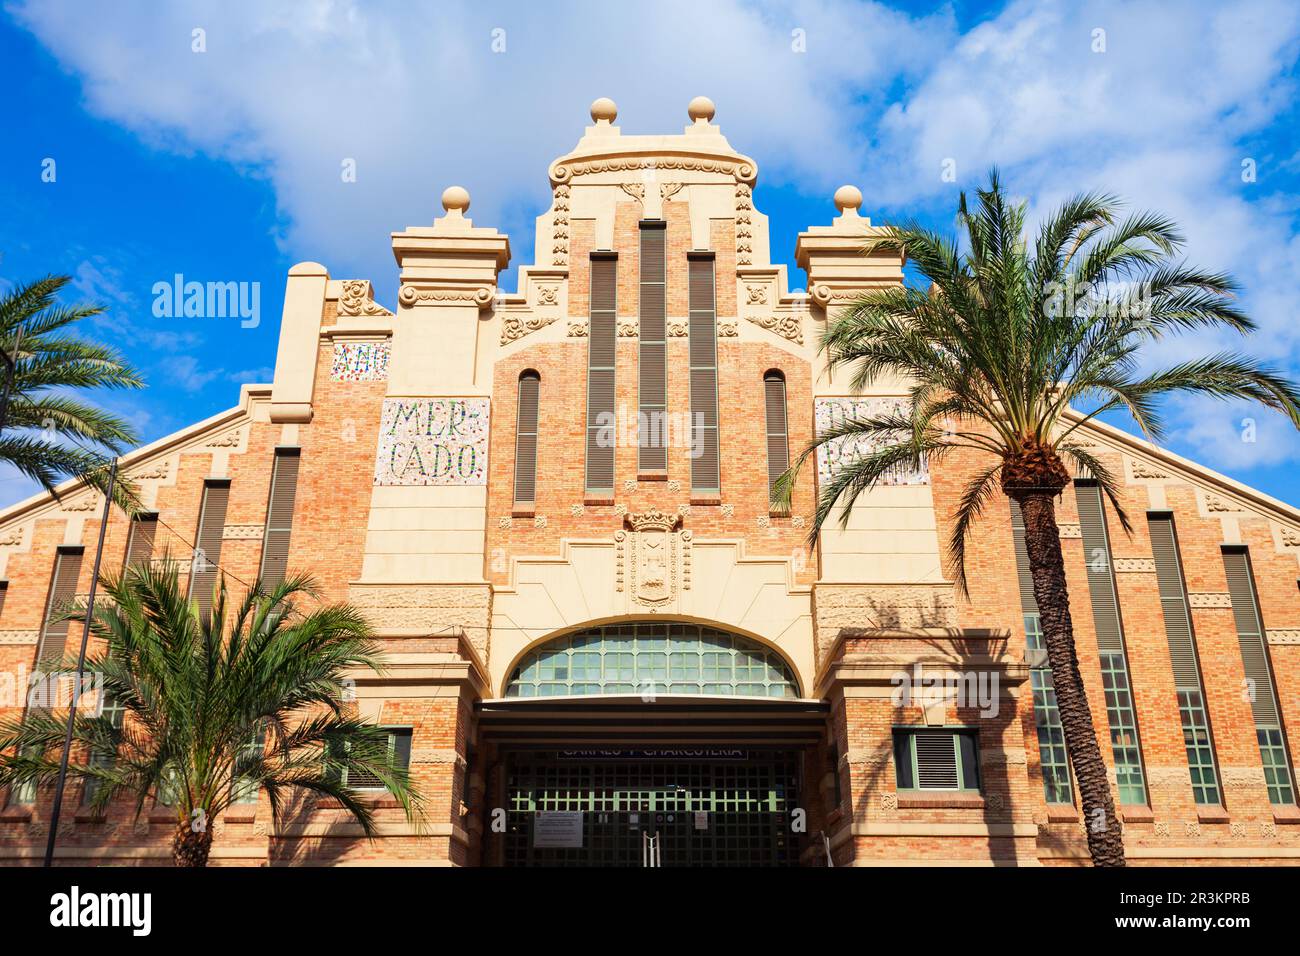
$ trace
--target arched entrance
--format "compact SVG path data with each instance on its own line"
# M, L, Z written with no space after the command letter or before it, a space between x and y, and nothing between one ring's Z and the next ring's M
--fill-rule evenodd
M525 652L509 676L502 699L479 702L479 738L496 753L497 796L506 813L491 835L494 861L506 865L635 866L794 865L805 846L803 752L824 740L825 704L800 698L793 669L778 651L749 637L705 624L653 620L615 622L559 636Z

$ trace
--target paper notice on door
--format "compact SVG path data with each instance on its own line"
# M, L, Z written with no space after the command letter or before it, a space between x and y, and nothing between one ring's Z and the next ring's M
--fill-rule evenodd
M533 832L533 847L538 848L580 848L584 846L583 837L584 830L583 821L584 813L580 811L539 811L534 815Z
M699 830L708 830L709 826L709 816L708 811L694 811L694 829Z

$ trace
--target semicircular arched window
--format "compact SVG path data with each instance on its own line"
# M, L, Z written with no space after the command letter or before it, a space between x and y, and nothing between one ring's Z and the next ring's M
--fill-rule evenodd
M788 664L778 653L751 639L709 627L686 623L627 623L587 629L552 641L524 655L506 687L506 697L660 694L797 698L796 682Z

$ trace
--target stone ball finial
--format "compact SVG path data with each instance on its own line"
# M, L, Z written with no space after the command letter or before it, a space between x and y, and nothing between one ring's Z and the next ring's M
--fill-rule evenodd
M470 196L467 190L459 186L450 186L443 191L441 200L444 210L450 214L464 214L470 206Z
M691 100L688 106L688 117L695 122L702 120L707 123L711 121L715 115L715 105L712 100L704 96L697 96Z
M617 106L613 100L605 97L597 98L590 106L590 113L592 120L597 123L607 122L612 124L617 117Z
M861 192L857 187L850 185L843 185L834 193L834 202L839 212L843 213L847 210L852 210L856 213L862 203L863 198Z

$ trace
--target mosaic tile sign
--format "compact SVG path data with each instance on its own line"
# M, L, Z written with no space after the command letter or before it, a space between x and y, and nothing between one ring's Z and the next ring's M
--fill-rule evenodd
M375 470L375 485L486 485L489 429L489 398L424 398L419 399L388 399L384 401Z
M386 381L388 377L388 368L391 349L389 342L335 342L330 376L333 381L352 382Z
M866 419L884 414L898 413L911 414L907 399L886 397L844 397L840 398L817 398L815 402L815 422L818 436L853 419ZM818 475L823 487L845 464L888 444L889 442L863 436L843 438L820 447L818 453ZM927 485L931 479L924 463L920 469L898 468L883 476L878 485Z

